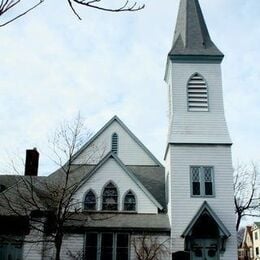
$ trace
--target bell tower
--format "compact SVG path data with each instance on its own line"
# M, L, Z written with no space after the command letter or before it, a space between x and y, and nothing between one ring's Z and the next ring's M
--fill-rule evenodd
M169 107L169 127L167 145L165 156L167 180L169 195L168 208L172 230L172 252L185 251L191 255L191 259L221 259L230 260L237 259L237 250L235 224L235 217L233 201L233 173L231 151L231 141L225 119L223 100L221 70L221 63L224 56L211 39L199 4L198 0L180 0L180 4L172 47L168 55L165 77L165 81L168 85Z

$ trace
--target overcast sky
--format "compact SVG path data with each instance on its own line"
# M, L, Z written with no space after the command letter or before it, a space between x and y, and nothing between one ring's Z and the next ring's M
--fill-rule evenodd
M86 120L87 127L94 132L104 125L113 115L117 114L141 141L162 161L166 144L167 122L167 87L163 80L167 54L171 46L179 0L145 0L146 8L138 13L110 14L87 8L77 8L83 19L79 21L72 13L65 0L53 1L47 1L36 10L18 21L0 29L0 55L1 59L0 74L0 160L2 167L14 154L24 158L26 148L37 147L41 153L40 164L40 174L49 174L52 168L48 158L48 138L62 121L73 118L79 111ZM260 119L260 54L259 50L260 32L260 0L200 0L211 37L225 56L222 66L225 109L227 121L233 142L233 156L234 162L260 161L259 147Z

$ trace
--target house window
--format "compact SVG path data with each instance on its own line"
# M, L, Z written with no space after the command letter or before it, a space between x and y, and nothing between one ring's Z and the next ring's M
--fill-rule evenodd
M190 170L191 172L191 195L201 197L214 196L214 184L213 167L207 166L191 166Z
M196 73L189 79L187 87L188 108L188 111L208 111L208 90L207 85L204 79L200 74Z
M129 234L127 233L86 233L85 254L85 259L96 260L129 260Z
M255 240L258 240L258 232L256 230L255 235Z
M259 247L256 247L256 254L258 257L259 253Z
M0 259L15 259L20 260L22 259L23 251L23 243L18 241L20 240L17 237L14 239L18 239L17 241L1 241L0 244Z
M118 152L118 137L117 133L115 133L112 135L112 140L111 147L112 153L113 151L116 155Z
M136 200L135 196L132 191L130 191L125 195L124 202L124 210L127 211L136 211Z
M93 191L91 190L89 191L88 191L85 197L84 204L84 209L87 210L96 210L96 197Z
M111 182L109 184L108 183L104 189L102 199L102 210L105 210L114 211L118 210L118 194L116 186Z

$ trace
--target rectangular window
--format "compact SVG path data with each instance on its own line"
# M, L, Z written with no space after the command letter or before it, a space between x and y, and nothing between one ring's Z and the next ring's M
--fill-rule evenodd
M85 254L85 259L90 260L129 260L129 234L125 233L86 233Z
M124 260L128 259L128 234L118 234L117 237L117 241L116 256L116 260Z
M102 234L101 245L101 260L113 260L113 233L104 233Z
M213 167L209 166L191 166L190 170L191 174L191 195L201 197L214 196L214 184Z
M22 251L23 245L23 243L22 242L18 242L12 241L14 242L6 241L7 242L2 241L0 244L0 259L19 259L17 260L22 259L22 255L23 249Z
M255 240L258 240L258 231L256 231L255 234Z
M256 247L256 254L258 257L259 253L259 247Z
M97 246L98 240L97 235L99 234L95 233L87 233L86 236L86 242L85 253L86 259L96 260L97 258Z

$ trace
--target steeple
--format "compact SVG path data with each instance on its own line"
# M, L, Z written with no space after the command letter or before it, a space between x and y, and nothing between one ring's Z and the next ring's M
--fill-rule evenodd
M212 59L222 60L224 55L222 53L211 40L200 6L198 0L180 0L180 5L179 10L172 48L169 54L170 58L175 59L183 59L184 57L189 58L187 57L193 56L193 58L199 57L203 59L207 58Z

